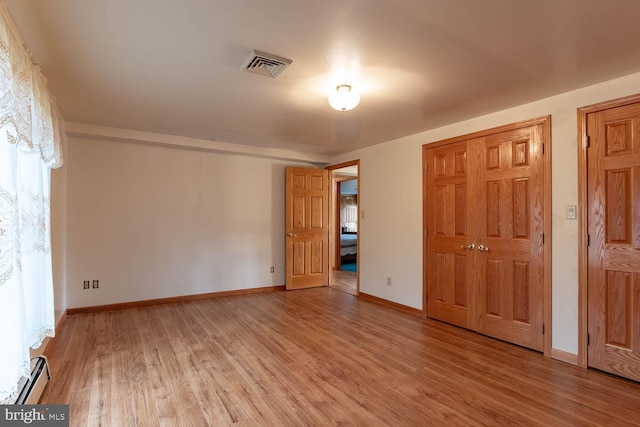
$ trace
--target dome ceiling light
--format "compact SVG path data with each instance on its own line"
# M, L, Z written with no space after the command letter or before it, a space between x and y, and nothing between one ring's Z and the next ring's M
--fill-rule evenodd
M353 89L351 85L341 84L336 87L336 90L330 93L328 99L330 106L336 110L341 111L348 111L353 109L359 104L360 100L360 95Z

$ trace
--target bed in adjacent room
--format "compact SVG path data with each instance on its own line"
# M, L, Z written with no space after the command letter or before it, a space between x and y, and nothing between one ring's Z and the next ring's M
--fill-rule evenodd
M340 249L341 263L346 263L355 262L357 257L357 233L353 232L343 232L340 236Z

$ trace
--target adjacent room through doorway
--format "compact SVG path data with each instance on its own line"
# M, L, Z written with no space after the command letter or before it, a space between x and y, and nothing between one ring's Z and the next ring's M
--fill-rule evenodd
M358 280L359 206L358 181L358 161L348 164L338 165L336 169L331 169L331 222L333 231L330 235L330 245L331 251L330 286L337 289L354 295L358 295Z

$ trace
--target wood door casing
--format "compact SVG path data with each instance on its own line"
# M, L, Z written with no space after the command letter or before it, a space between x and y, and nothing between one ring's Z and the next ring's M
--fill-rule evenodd
M345 178L343 169L350 168L349 173L355 172L355 176L349 175L349 178L353 177L358 180L358 195L357 216L360 220L360 206L361 200L360 183L359 179L361 170L360 165L360 160L358 159L327 166L327 168L332 184L330 191L331 195L329 200L330 210L336 214L331 217L331 222L329 226L333 241L333 257L334 263L339 262L340 248L340 240L339 205L337 191L337 186L334 180ZM356 241L357 245L356 264L359 265L361 252L360 249L360 240L362 235L360 226L359 224L357 237ZM360 270L355 272L355 281L356 285L355 292L355 296L360 296L359 286ZM334 279L334 273L339 272L339 270L332 271L330 268L329 275L330 286L336 285L340 287ZM353 289L350 284L348 288ZM331 250L331 242L330 244L330 252Z
M293 167L286 167L286 218L285 222L286 232L286 289L291 290L328 285L328 170Z
M588 366L640 381L640 102L587 114L587 134L590 140L587 165L587 199L589 244L588 249Z
M549 270L544 267L550 258L550 248L544 247L544 234L549 222L548 173L549 159L544 159L544 143L549 140L549 116L485 131L424 146L425 178L425 285L428 316L539 351L549 352L550 339L545 340L544 321L550 310L548 295ZM465 159L464 168L456 165L456 157Z

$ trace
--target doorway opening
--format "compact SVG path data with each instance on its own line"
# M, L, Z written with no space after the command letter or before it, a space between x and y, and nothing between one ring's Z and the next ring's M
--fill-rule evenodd
M329 167L331 187L330 204L330 236L329 240L330 256L330 274L329 285L333 288L357 296L359 292L359 241L360 237L359 216L360 209L359 180L359 161L353 161Z

